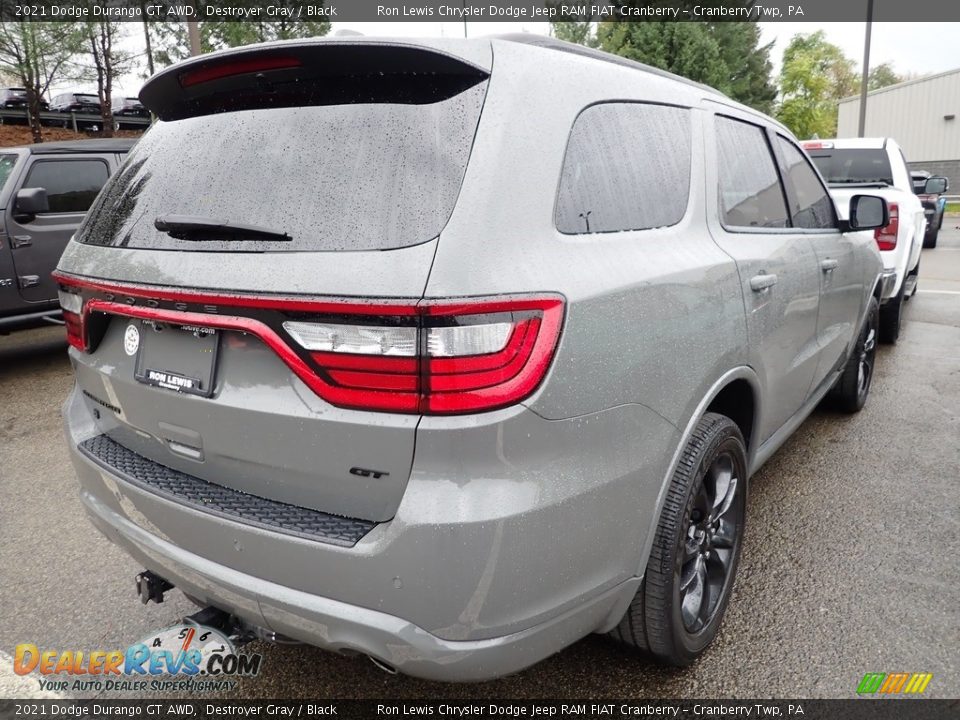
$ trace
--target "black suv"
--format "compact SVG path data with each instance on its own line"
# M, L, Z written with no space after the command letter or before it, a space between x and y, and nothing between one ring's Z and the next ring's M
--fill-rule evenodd
M118 97L113 99L111 104L112 114L116 117L132 117L149 118L149 112L137 97Z
M23 88L4 88L0 93L0 104L3 108L12 109L16 108L21 109L26 108L28 104L28 99L27 90ZM41 111L49 111L49 103L41 98L40 101L40 107Z
M925 194L926 181L933 175L925 170L916 170L910 172L913 190L918 196L923 206L927 225L923 243L923 248L932 248L936 247L939 231L942 226L946 200L942 194ZM943 192L949 189L948 183Z
M63 93L54 96L50 104L50 109L54 111L63 112L92 113L100 113L100 101L98 96L94 94L76 93Z
M57 286L50 275L57 264L66 244L78 227L97 194L125 157L135 141L130 139L59 142L0 149L0 308L0 334L53 322L58 324L61 313L57 297Z

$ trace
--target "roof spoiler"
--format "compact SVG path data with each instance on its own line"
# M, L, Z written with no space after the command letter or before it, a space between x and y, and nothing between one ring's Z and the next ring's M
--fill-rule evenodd
M323 41L308 43L281 43L237 49L191 59L160 72L148 80L139 94L139 100L162 120L176 120L196 116L236 110L366 102L431 103L457 94L489 77L488 71L466 60L432 48L413 45L376 42Z

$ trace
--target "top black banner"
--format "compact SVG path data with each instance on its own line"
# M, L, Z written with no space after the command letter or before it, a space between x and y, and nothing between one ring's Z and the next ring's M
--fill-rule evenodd
M849 22L866 20L871 1L873 21L922 22L960 21L960 3L937 0L842 0L710 0L692 1L670 0L620 0L612 2L579 3L569 0L517 0L513 2L465 0L410 0L406 2L389 0L154 0L0 0L0 18L4 21L70 21L101 20L163 22L192 20L242 22L277 21L301 22L322 20L355 22L376 21L540 22L557 21L618 21Z

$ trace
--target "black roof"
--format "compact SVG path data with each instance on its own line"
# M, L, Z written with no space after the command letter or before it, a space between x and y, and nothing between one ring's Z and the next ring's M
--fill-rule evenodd
M33 154L41 155L46 154L95 153L124 153L129 151L135 143L137 139L127 138L106 138L97 139L62 141L28 145L23 147Z
M591 58L612 64L627 67L674 80L716 95L726 97L722 92L706 85L658 68L596 49L559 40L551 37L530 33L512 33L492 36L498 39L525 44Z

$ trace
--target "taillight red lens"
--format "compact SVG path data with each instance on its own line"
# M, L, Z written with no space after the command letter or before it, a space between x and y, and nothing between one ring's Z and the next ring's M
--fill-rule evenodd
M86 351L86 342L83 324L81 316L64 310L62 314L65 325L67 334L67 339L69 344L81 351Z
M334 404L361 409L447 414L485 411L517 403L532 392L543 379L555 349L562 321L563 304L559 298L522 299L499 301L458 301L454 304L429 302L413 308L408 320L393 318L401 327L387 325L387 319L364 318L365 325L355 325L341 317L337 323L285 323L284 327L297 342L321 345L326 349L310 354L331 384L329 391L319 393ZM408 354L405 331L416 332L415 352Z
M86 351L86 340L83 319L83 296L72 288L61 287L58 291L58 296L67 333L67 338L70 345L82 351Z
M895 249L899 230L899 219L898 204L892 201L889 205L889 223L886 227L879 228L874 231L874 237L879 249L883 251Z

